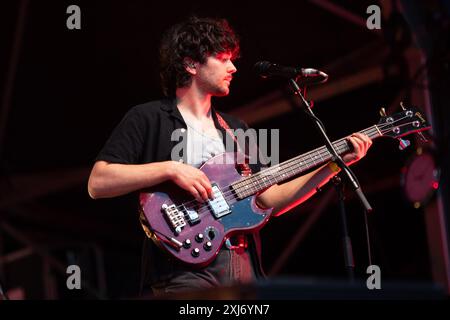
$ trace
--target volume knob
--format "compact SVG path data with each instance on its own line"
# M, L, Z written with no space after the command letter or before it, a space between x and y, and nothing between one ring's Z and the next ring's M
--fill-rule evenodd
M212 248L212 243L209 241L207 241L203 246L206 251L210 251Z
M183 243L183 247L186 248L186 249L191 247L191 243L190 239L186 239Z
M200 250L198 248L194 248L191 252L192 256L194 257L198 257L200 254Z
M204 235L201 233L200 233L196 235L195 240L199 243L203 242L204 239Z

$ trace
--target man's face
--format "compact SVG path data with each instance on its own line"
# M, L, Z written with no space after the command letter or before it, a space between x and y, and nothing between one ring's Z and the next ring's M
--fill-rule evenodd
M232 56L231 53L224 52L216 55L209 56L204 64L198 65L197 70L196 81L201 89L206 93L215 96L225 96L229 94L229 88L232 78L232 74L236 72L236 68L231 60Z

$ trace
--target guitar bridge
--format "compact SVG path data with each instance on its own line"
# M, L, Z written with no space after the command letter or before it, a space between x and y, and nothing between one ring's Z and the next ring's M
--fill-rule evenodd
M231 213L230 207L229 206L221 191L218 186L213 184L212 187L214 198L215 199L209 200L208 201L208 202L215 218L219 218L228 214Z
M183 212L178 210L174 203L173 205L168 206L167 204L163 204L161 208L162 211L164 212L165 216L176 233L180 233L182 229L186 224L186 222L184 218L184 214Z

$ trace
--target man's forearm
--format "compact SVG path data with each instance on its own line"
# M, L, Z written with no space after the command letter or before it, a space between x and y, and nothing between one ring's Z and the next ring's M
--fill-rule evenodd
M88 184L88 191L90 196L95 199L100 198L108 198L122 195L144 188L159 184L171 178L171 161L159 162L146 164L136 165L109 163L102 161L98 161L94 166L91 173Z
M283 184L273 186L261 194L257 198L257 203L261 206L267 208L273 208L273 214L279 215L289 210L305 201L315 194L316 190L328 182L330 178L334 176L337 173L331 169L329 165L325 165L307 174Z

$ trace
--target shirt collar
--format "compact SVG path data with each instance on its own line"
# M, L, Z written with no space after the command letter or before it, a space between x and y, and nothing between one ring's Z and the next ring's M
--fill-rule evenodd
M177 107L177 102L176 98L170 98L172 99L167 99L163 100L162 104L161 109L169 113L171 116L176 118L185 123L185 122L182 116Z
M161 108L167 112L173 117L178 119L184 124L186 124L178 108L177 107L177 99L175 98L169 98L164 100L163 101L162 106ZM213 106L211 106L211 112L214 123L216 127L222 129L219 123L218 122L216 112Z

